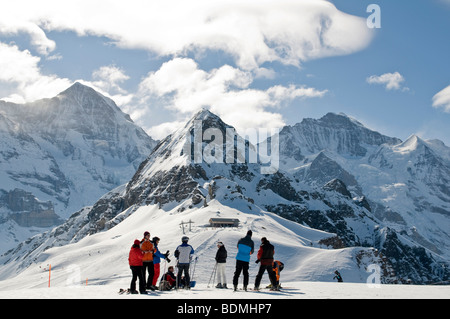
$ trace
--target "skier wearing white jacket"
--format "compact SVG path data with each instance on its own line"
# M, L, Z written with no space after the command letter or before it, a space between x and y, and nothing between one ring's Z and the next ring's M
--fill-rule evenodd
M192 256L194 254L194 250L192 246L188 244L189 238L186 236L182 236L182 244L177 247L174 254L178 261L177 265L178 267L178 271L177 280L181 280L183 271L184 271L185 281L184 279L186 289L190 289L190 283L189 268Z

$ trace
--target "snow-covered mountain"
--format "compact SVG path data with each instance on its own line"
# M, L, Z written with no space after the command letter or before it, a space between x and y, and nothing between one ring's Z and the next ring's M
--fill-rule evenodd
M152 139L125 114L116 105L113 101L90 88L79 83L75 84L55 97L25 104L16 104L0 101L0 207L2 234L2 248L12 247L10 242L21 241L27 238L15 237L15 234L27 233L31 226L48 227L56 225L84 206L91 205L106 192L128 181L139 165L148 155L156 144ZM31 201L35 204L22 205Z
M75 263L90 270L93 277L98 278L105 275L104 269L98 270L83 257L95 255L94 251L115 262L110 276L126 276L128 272L126 260L127 252L134 238L139 238L145 229L162 239L161 246L165 249L175 248L182 235L181 223L192 221L194 226L190 234L192 242L197 248L200 275L207 278L211 270L212 257L217 239L225 241L233 256L237 240L250 228L254 231L255 239L265 236L276 245L277 257L287 262L286 277L292 280L332 280L331 272L338 267L352 282L366 282L368 265L375 264L382 270L381 279L384 283L410 281L420 283L448 280L448 261L445 256L429 249L377 216L387 206L366 194L368 188L351 169L354 163L363 166L375 159L376 149L399 147L400 140L387 137L367 129L361 124L343 115L327 115L318 128L309 120L310 129L296 131L317 136L307 139L287 127L280 132L280 161L282 168L272 174L263 174L260 161L238 161L259 148L238 136L229 143L225 143L235 131L214 114L204 110L195 115L185 126L161 141L141 164L129 182L106 194L92 206L84 208L69 218L67 222L47 233L35 236L2 256L0 278L10 277L29 269L24 274L38 276L37 266L54 260L66 266ZM238 218L242 225L236 229L213 229L206 227L210 217ZM289 143L285 137L285 132L291 133ZM357 126L357 132L347 132ZM207 133L215 132L214 138Z
M379 219L381 225L388 226L391 231L399 234L408 241L437 255L448 263L450 256L450 196L450 149L438 140L425 141L414 134L403 142L395 138L391 138L365 128L361 123L343 114L328 114L319 120L307 119L291 127L285 127L280 134L281 167L292 174L297 179L302 180L313 186L322 185L332 178L337 178L345 184L353 199L360 198L375 218ZM441 271L437 265L436 272Z

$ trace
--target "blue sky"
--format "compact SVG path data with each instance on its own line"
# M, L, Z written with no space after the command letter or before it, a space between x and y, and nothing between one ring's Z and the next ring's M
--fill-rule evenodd
M425 139L438 138L450 146L450 0L332 0L239 0L184 0L149 1L81 0L75 2L50 0L19 0L0 4L0 98L18 103L56 95L74 82L79 81L91 86L114 99L118 105L155 138L164 137L202 107L207 107L237 128L278 126L300 122L305 117L320 118L328 112L342 112L359 120L372 129L406 140L410 134L417 134ZM381 28L370 29L365 21L373 13L366 11L371 3L380 7Z

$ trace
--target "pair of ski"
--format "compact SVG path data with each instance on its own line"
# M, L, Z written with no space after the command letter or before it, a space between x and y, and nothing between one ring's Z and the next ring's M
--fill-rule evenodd
M270 289L260 288L256 289L252 288L247 288L246 290L242 288L237 289L239 290L233 290L233 292L245 292L243 291L250 292L248 291L256 292L265 291L278 292L281 290L279 289Z
M119 295L128 294L126 295L133 294L145 294L141 293L137 292L137 291L133 293L132 292L130 289L123 289L121 287L118 293ZM146 294L151 294L148 292L145 293Z

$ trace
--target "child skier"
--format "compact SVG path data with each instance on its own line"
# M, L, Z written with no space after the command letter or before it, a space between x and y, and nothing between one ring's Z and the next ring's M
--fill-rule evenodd
M275 274L276 282L276 286L279 290L280 289L282 288L280 282L280 273L284 268L284 263L280 262L282 261L275 260L273 264L273 270ZM272 288L272 284L270 284L270 285L265 288Z

